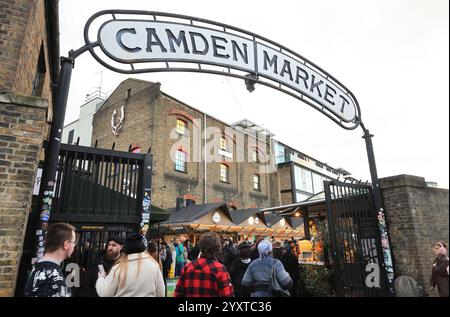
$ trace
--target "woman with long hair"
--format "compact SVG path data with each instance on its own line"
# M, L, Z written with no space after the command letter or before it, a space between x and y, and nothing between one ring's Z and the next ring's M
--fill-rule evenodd
M96 283L96 288L97 292L100 297L163 297L165 294L165 286L161 271L158 263L147 251L141 235L137 234L130 234L126 239L122 254L107 276L100 273Z

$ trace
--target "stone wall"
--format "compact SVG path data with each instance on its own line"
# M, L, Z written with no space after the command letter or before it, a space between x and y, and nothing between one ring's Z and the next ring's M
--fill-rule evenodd
M43 143L48 105L45 99L33 97L27 97L11 94L0 94L0 222L0 296L13 296L18 269L21 257L27 222L31 206L32 194L36 171L38 166L38 156Z
M434 242L442 240L448 243L449 239L449 191L445 189L431 188L426 186L425 178L408 175L400 175L381 179L380 184L384 200L387 222L395 264L396 276L405 275L410 276L417 280L431 296L438 294L429 287L429 280L431 273L431 268L434 257L432 249Z

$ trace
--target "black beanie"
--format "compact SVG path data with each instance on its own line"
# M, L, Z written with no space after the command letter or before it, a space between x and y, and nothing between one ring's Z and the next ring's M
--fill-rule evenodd
M146 249L144 242L141 235L136 233L130 233L132 234L128 235L125 241L125 245L123 249L123 252L127 254L140 253L145 251Z
M108 240L107 241L108 244L110 241L113 241L117 243L117 244L124 245L124 238L120 237L122 236L115 235L114 236L110 236Z

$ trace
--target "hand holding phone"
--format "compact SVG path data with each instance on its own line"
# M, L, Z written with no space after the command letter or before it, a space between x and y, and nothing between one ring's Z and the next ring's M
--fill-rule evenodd
M106 278L106 272L103 265L101 264L98 265L99 272L99 276L103 276L101 277Z

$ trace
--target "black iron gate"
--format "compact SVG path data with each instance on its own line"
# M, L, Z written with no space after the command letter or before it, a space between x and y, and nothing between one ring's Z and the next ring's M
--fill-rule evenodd
M66 263L76 263L81 269L81 287L74 290L76 296L89 295L89 289L86 293L86 274L92 260L105 250L108 238L113 235L125 237L128 232L138 232L141 227L144 193L151 188L151 173L145 173L144 168L152 159L152 155L117 151L86 147L75 145L61 144L60 153L58 159L56 179L49 224L57 222L64 222L72 224L77 228L77 245L71 258ZM24 276L17 281L16 295L22 296L27 273L31 268L31 259L36 249L36 239L37 221L39 217L39 206L36 195L35 203L30 218L35 220L28 222L23 255L21 260L19 276Z
M327 215L331 246L331 258L336 291L336 296L388 296L386 276L377 219L374 206L372 190L370 186L345 183L334 181L325 183L325 194L327 205Z

